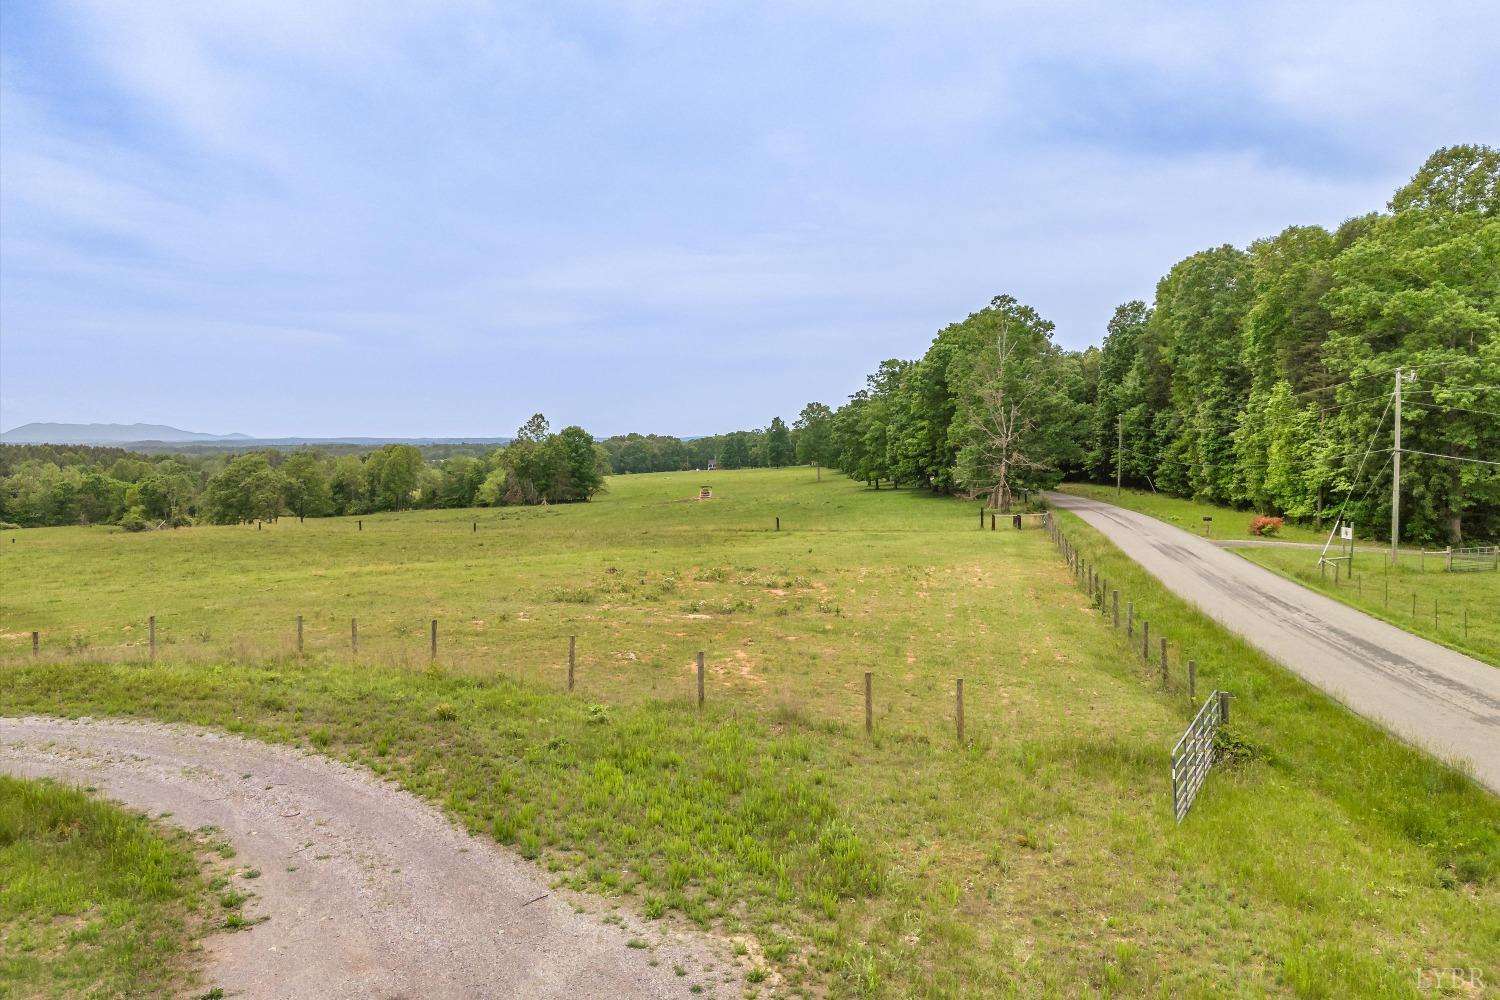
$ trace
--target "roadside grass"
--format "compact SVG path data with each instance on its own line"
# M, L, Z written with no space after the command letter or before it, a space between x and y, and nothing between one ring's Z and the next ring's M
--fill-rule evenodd
M192 835L168 829L78 790L48 781L31 781L0 774L0 997L56 997L173 996L197 978L188 950L204 923L200 908L208 890Z
M1394 570L1386 553L1356 553L1352 580L1343 566L1336 584L1331 570L1320 571L1315 551L1291 549L1257 548L1234 551L1251 561L1407 630L1500 667L1500 571L1443 572L1441 558L1428 557L1425 568L1419 556L1403 554Z
M1123 489L1118 496L1113 487L1090 483L1068 482L1056 488L1062 492L1111 503L1146 514L1200 536L1205 534L1204 516L1212 518L1206 537L1222 539L1251 539L1259 537L1249 531L1249 523L1256 516L1254 512L1136 489ZM1282 540L1321 543L1326 539L1328 531L1294 523L1288 520L1275 537Z
M656 919L674 913L747 943L744 974L764 968L763 995L936 997L1217 996L1417 996L1417 969L1475 967L1500 982L1492 947L1500 932L1500 803L1472 783L1355 718L1166 594L1099 539L1099 558L1203 667L1203 684L1227 686L1250 758L1214 772L1187 823L1172 821L1166 754L1193 711L1179 686L1166 691L1074 587L1042 530L979 532L973 505L787 471L614 477L607 502L500 519L494 511L407 514L364 523L209 529L137 537L66 528L1 550L3 631L79 632L98 641L32 659L10 639L0 689L7 713L130 715L214 726L359 762L440 804L474 833L504 842L572 884ZM143 663L134 636L120 649L119 622L142 621L149 607L172 624L158 664ZM355 606L374 607L371 647L353 661L332 630ZM284 640L297 608L334 607L298 658ZM966 745L955 745L953 678L965 677ZM875 731L863 733L863 671L875 672ZM708 652L707 705L697 709L692 654ZM565 693L567 635L579 635L578 690ZM437 664L426 664L426 618L446 620ZM723 501L682 502L706 482Z

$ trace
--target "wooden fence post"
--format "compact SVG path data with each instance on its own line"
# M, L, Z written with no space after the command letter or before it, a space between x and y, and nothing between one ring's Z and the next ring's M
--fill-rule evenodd
M568 659L567 688L569 692L574 691L575 674L576 636L569 636Z
M1143 660L1149 660L1150 645L1149 632L1149 622L1143 620L1142 625L1142 634L1143 638L1142 645L1142 654Z
M34 657L39 655L39 632L34 629L31 633L32 654Z
M296 637L297 651L300 655L303 651L303 616L299 614L296 618Z
M780 520L779 516L775 516L775 530L779 532L780 528Z
M962 746L964 739L964 685L963 678L959 676L956 680L956 723L958 743Z
M437 654L438 630L438 619L432 619L430 626L430 659L435 661Z
M1111 591L1111 595L1113 622L1113 627L1118 630L1120 625L1119 593L1117 589Z
M151 615L148 619L148 628L149 656L153 662L156 658L156 615Z
M704 677L705 673L704 662L704 653L700 650L696 655L697 702L701 710L705 701L705 690Z
M1190 702L1195 701L1196 681L1196 662L1193 660L1189 660L1187 669L1188 687Z
M985 511L982 506L979 510L979 529L983 531L985 518Z
M1133 638L1134 630L1134 620L1133 601L1127 603L1127 638Z
M995 514L991 512L990 517L990 530L992 531L996 530L996 521Z
M362 519L357 520L358 527L358 531L362 532L362 527L363 523Z
M1160 654L1162 681L1164 688L1169 686L1168 659L1168 642L1166 637L1160 637Z
M1220 720L1221 723L1228 723L1230 717L1229 706L1229 697L1227 693L1220 691L1218 696Z
M351 617L351 649L353 654L357 655L359 650L358 633L358 626L357 617Z
M873 727L872 672L866 671L864 675L865 723L866 733L871 734Z

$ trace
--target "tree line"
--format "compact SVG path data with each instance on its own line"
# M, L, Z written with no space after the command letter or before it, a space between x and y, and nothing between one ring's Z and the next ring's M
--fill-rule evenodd
M1004 509L1018 490L1048 488L1067 476L1140 487L1322 524L1336 518L1356 524L1363 537L1390 537L1395 373L1402 372L1402 537L1440 544L1500 536L1500 315L1500 152L1481 145L1438 149L1382 211L1352 218L1334 230L1295 225L1242 249L1224 244L1178 261L1158 283L1152 301L1132 300L1115 309L1101 346L1068 353L1052 343L1052 324L1009 295L939 332L921 359L883 361L861 389L836 411L811 403L796 425L798 458L835 465L858 480L960 493Z
M357 453L331 455L316 449L196 455L141 455L114 448L35 445L0 445L0 521L12 526L117 523L131 530L201 523L225 524L274 519L283 515L313 517L423 508L523 505L585 501L601 491L609 457L586 431L574 425L553 433L540 413L529 420L510 443L481 455L453 454L431 461L416 445L390 444Z

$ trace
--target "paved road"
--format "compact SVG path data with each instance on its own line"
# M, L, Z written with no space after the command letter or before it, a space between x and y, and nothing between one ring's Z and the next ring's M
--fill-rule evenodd
M245 932L212 934L205 941L207 982L242 1000L309 998L495 998L579 1000L591 997L689 998L691 984L735 980L729 991L737 995L744 980L725 946L658 921L647 924L628 914L620 927L573 906L602 909L602 901L549 890L547 874L482 837L470 837L430 805L361 770L315 755L203 730L150 723L0 717L0 772L77 782L187 828L216 825L237 849L234 864L262 873L254 881L233 880L252 894L246 916L268 919ZM651 952L625 946L633 935L651 942ZM671 971L675 963L688 969L681 979Z
M1480 782L1500 794L1500 669L1413 635L1266 570L1204 539L1148 516L1099 501L1053 492L1046 495L1051 504L1077 514L1179 595L1282 664L1353 709L1406 740L1446 759L1467 762Z

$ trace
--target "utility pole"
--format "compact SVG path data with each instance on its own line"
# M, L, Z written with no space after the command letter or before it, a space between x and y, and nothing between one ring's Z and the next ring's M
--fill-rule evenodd
M1391 553L1392 567L1396 565L1398 558L1401 462L1401 396L1402 370L1399 366L1395 372L1394 395L1393 456L1393 477L1391 527Z
M1117 498L1121 494L1123 453L1123 413L1120 413L1117 420Z

